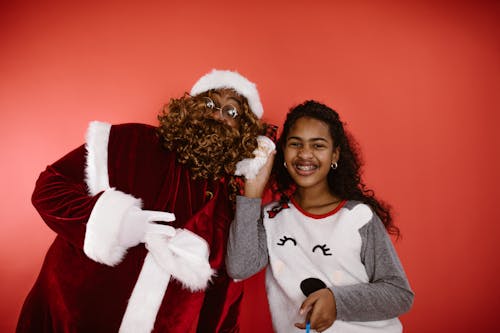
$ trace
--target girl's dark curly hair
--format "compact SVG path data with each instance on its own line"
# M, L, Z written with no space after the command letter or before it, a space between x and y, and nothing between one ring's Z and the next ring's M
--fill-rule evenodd
M210 91L194 96L185 93L181 98L173 99L165 106L158 116L160 124L157 130L165 148L177 152L179 162L188 166L194 179L210 179L215 180L229 175L231 178L229 184L231 198L234 199L240 190L240 182L233 176L237 162L245 158L253 158L253 151L257 146L256 137L263 133L263 126L250 109L247 101L242 95L237 97L240 105L239 112L239 129L235 129L228 125L207 116L207 112L213 112L207 109L203 97L207 96L213 98L214 91Z
M327 177L330 190L336 195L343 199L360 201L370 206L380 218L388 232L399 237L400 233L399 230L393 223L390 206L376 198L373 190L367 188L361 179L361 168L362 164L359 151L358 145L350 134L346 132L337 112L325 105L313 100L309 100L297 106L293 107L287 115L282 132L277 145L277 152L273 168L274 180L274 185L281 194L282 200L289 200L290 191L294 188L294 182L283 165L284 161L284 149L287 137L291 128L299 118L306 117L316 119L325 123L329 126L331 136L336 147L339 147L340 152L337 169L331 169Z

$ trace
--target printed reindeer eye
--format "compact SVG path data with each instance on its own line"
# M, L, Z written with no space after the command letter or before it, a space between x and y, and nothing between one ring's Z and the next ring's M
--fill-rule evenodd
M297 243L295 239L290 237L284 236L281 238L280 239L278 243L276 244L280 246L284 246L284 245L287 241L291 241L295 247L297 244Z
M317 248L322 250L324 256L330 256L333 254L328 251L331 251L330 248L328 248L326 244L322 245L317 245L313 247L312 252L316 252L315 251Z

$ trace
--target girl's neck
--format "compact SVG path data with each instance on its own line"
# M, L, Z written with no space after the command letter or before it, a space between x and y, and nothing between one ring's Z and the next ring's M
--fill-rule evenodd
M327 189L311 189L297 188L293 195L294 201L304 210L309 213L318 215L327 213L331 211L337 207L341 203L341 198L333 194Z

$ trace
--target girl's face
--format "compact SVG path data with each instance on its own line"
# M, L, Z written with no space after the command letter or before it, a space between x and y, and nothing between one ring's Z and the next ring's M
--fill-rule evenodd
M284 158L287 170L298 187L309 188L323 187L328 188L327 176L331 168L331 164L338 161L339 153L339 149L335 147L327 124L319 120L308 117L302 117L297 120L290 129L285 142L284 151Z

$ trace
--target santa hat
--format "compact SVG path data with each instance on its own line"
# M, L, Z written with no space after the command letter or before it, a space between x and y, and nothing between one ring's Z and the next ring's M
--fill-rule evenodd
M263 114L263 107L255 84L235 71L214 69L200 78L194 85L191 90L190 94L194 96L213 89L220 89L227 88L235 90L239 94L243 96L247 99L250 108L257 118L261 118Z

